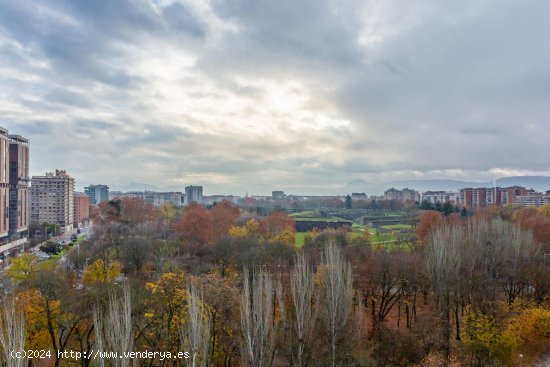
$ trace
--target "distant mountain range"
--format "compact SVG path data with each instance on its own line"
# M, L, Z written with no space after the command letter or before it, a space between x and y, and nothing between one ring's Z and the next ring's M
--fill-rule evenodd
M542 192L550 190L550 176L515 176L513 177L505 177L494 180L495 182L451 180L447 179L419 180L404 180L392 181L375 184L369 183L361 179L354 180L345 185L344 189L348 191L359 192L365 192L370 195L373 194L381 194L383 191L393 187L397 189L402 189L406 187L420 191L456 191L462 188L471 187L491 187L494 185L502 187L514 186L515 185L522 186Z

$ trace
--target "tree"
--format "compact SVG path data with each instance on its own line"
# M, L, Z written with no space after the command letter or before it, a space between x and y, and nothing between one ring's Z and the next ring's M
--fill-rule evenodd
M459 272L461 268L461 241L463 236L463 232L461 228L455 225L444 225L440 227L435 228L430 237L425 256L425 264L427 272L438 296L440 304L443 338L443 350L447 359L450 357L450 338L451 330L450 321L451 297L456 294L458 288L457 284L460 276Z
M205 291L203 302L206 302L211 320L211 332L210 361L213 366L230 366L237 363L239 344L239 292L232 277L228 275L222 278L219 274L212 273L193 278L192 282Z
M25 325L25 319L24 314L18 306L14 298L9 298L8 300L4 300L0 315L0 345L2 348L2 354L3 366L8 367L26 367L28 359L26 353L17 358L10 354L14 351L19 352L25 351L26 330Z
M286 213L280 212L275 212L270 215L262 219L259 225L260 232L266 241L270 241L274 237L285 231L295 232L295 220L287 215Z
M352 209L352 199L350 195L348 194L345 199L345 208L349 210L350 209Z
M245 360L253 367L259 367L270 366L274 358L275 338L275 332L273 318L274 291L272 277L267 271L263 270L250 274L246 267L243 271L243 291L241 299L241 329L244 339L242 347L242 353Z
M330 350L330 363L332 367L337 366L338 347L344 340L348 330L353 308L352 300L353 294L352 284L353 280L351 267L342 253L341 249L332 241L325 245L322 258L323 262L317 272L317 280L318 284L317 301L318 313L322 323Z
M295 329L298 341L296 349L296 362L298 367L307 366L308 356L314 323L316 316L314 305L314 279L312 271L307 261L305 254L302 252L296 256L295 264L290 277L290 287L295 317Z
M111 359L114 367L129 367L132 363L132 359L129 354L133 349L133 343L134 341L132 327L130 288L126 283L123 287L123 293L121 298L114 293L111 293L108 305L107 310L103 312L96 306L94 313L94 322L96 333L96 342L99 350L116 352L119 357ZM104 360L100 357L100 365L104 365Z
M47 241L47 242L39 247L40 251L41 251L47 254L52 255L58 254L61 250L61 245L55 242L51 241Z
M98 259L90 265L84 269L82 276L82 280L84 284L105 283L109 283L113 281L120 275L122 267L120 263L114 262L105 263L102 259Z
M210 212L201 206L195 203L194 203L186 208L185 213L179 222L174 227L175 230L192 243L202 247L203 246L209 244L213 236L212 231L212 217Z
M202 295L197 292L194 285L190 285L187 290L187 321L180 326L180 338L182 345L182 350L190 352L190 358L186 359L186 365L190 367L204 367L208 365L209 355L208 350L210 337L211 319L208 307L204 304Z
M30 278L36 270L38 263L38 259L36 254L25 253L13 259L10 267L6 271L9 276L16 281L20 281L25 280Z
M422 216L417 230L418 238L421 240L425 240L432 232L436 228L442 223L441 213L437 211L430 210L425 212Z
M240 216L240 209L236 206L225 200L220 203L215 204L210 211L212 219L213 232L213 236L215 240L227 235L229 229Z

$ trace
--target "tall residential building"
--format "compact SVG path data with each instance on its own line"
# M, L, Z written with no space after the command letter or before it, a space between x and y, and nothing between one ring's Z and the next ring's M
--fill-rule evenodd
M9 174L9 163L10 165L9 151L10 143L7 129L0 128L0 243L4 243L7 242L9 233L9 189L10 185Z
M55 173L48 173L44 176L33 176L31 180L31 222L56 224L60 226L63 232L71 229L74 221L74 179L63 170L56 170Z
M28 235L29 217L29 192L28 188L29 182L29 144L27 139L18 135L9 135L10 146L9 155L9 162L10 202L9 206L10 240L26 239Z
M73 225L77 228L84 222L88 220L90 216L89 211L90 202L89 198L86 194L82 193L74 193L74 221Z
M84 190L86 194L89 198L91 206L92 205L97 205L103 201L108 201L109 199L109 187L106 185L91 185L89 186L84 188Z
M195 186L191 185L186 187L185 188L185 201L186 205L188 205L194 202L201 204L203 203L203 187L201 186Z

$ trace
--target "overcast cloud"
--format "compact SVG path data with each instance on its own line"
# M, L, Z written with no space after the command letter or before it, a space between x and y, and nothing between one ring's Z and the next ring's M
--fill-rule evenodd
M206 193L266 193L279 188L291 193L340 192L343 185L355 179L377 182L415 178L441 178L483 180L512 175L550 174L550 50L548 46L550 2L486 0L461 1L319 0L142 0L128 1L0 0L0 125L31 140L31 174L41 174L56 168L67 169L80 184L103 183L115 186L139 181L167 188L202 183Z

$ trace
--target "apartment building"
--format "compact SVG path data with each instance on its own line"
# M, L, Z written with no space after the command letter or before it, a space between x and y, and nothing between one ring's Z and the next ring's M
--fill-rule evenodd
M10 141L7 129L0 128L0 243L6 243L8 240L10 223L9 220L9 210L10 206L9 199L10 186L9 173L10 157L9 159L10 145Z
M417 191L407 188L400 190L394 188L390 188L384 192L384 200L409 201L420 201L420 195Z
M9 236L11 241L18 240L26 240L28 236L29 218L29 160L29 143L27 139L19 135L9 135L10 146L9 149L9 177L10 187L9 210Z
M458 201L458 195L456 192L436 191L428 191L421 194L421 201L426 201L432 204L450 202L454 204Z
M74 220L74 179L64 170L56 170L55 173L47 173L43 176L33 176L31 180L31 222L56 224L60 226L62 232L70 231L73 226Z
M526 195L522 195L514 197L514 204L520 206L524 207L528 207L532 206L535 207L539 207L545 205L550 205L550 191L547 191L546 194L540 193L530 193Z
M513 186L504 188L499 187L485 188L465 188L460 190L459 195L459 200L461 204L469 208L475 209L490 206L497 206L514 205L516 201L516 197L528 195L534 191L520 186Z
M170 204L175 207L182 207L184 204L184 194L181 192L156 192L152 191L136 192L127 192L113 191L110 195L110 199L136 198L140 199L147 203L149 203L156 207L159 207L164 204Z
M195 186L192 185L185 187L185 204L188 205L194 202L201 204L203 203L203 187L201 186Z

